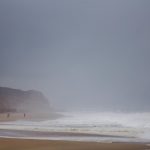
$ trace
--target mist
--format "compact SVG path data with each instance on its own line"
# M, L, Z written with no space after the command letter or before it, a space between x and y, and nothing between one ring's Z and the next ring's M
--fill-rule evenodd
M148 0L42 0L1 0L0 5L0 86L11 87L26 90L35 89L43 92L50 102L54 107L66 110L86 110L109 111L149 111L150 107L150 71L149 67L150 61L150 29L150 1Z

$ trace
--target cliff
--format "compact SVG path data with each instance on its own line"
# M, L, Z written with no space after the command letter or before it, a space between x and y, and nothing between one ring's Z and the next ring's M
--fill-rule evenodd
M50 106L48 101L42 93L38 91L33 90L25 91L17 89L8 88L4 87L0 87L0 113L7 112L32 112L36 113L49 112L50 110Z

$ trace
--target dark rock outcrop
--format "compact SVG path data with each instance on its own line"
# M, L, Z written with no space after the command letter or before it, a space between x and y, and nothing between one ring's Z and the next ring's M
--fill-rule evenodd
M0 87L0 113L7 112L26 112L43 113L47 112L46 113L50 111L50 106L48 101L42 93L38 91L33 90L25 91L17 89L8 88L4 87Z

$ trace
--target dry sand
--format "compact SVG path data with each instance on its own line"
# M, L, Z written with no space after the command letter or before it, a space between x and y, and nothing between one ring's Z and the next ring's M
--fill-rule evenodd
M7 139L1 138L0 141L0 150L146 150L150 149L150 147L145 144L135 143L105 143L87 142L79 142L61 141L56 141L42 140L38 140L14 139Z

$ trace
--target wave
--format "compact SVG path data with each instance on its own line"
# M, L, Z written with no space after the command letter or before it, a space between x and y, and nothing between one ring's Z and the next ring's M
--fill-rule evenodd
M145 113L117 113L105 112L101 113L97 112L66 112L62 114L64 115L64 117L54 120L49 120L37 122L31 121L21 121L23 120L13 122L5 123L0 123L0 129L5 129L26 130L37 131L52 132L64 132L81 133L98 134L100 135L121 136L143 140L150 140L150 114L149 112Z

